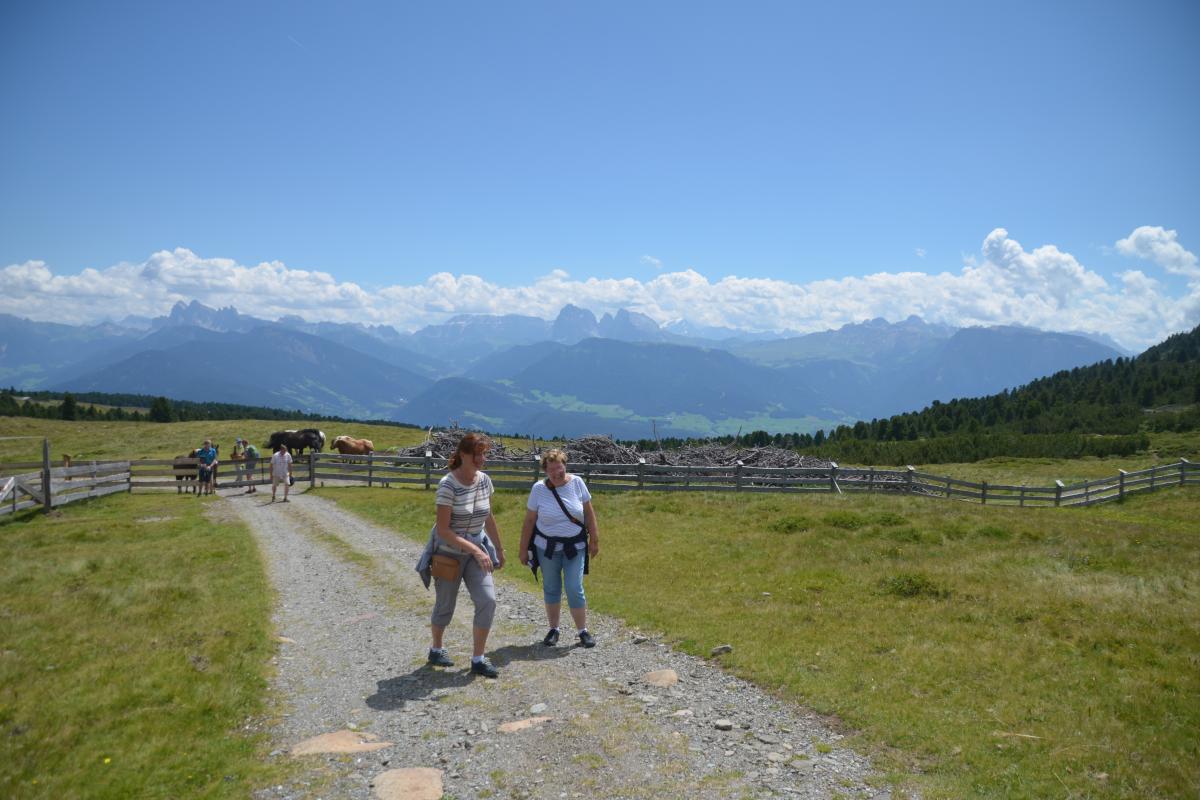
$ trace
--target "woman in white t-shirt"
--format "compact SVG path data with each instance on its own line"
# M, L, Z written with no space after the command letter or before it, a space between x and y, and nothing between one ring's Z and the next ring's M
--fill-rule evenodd
M595 646L595 637L587 630L586 607L583 580L589 557L595 557L599 551L598 526L589 491L581 477L567 473L567 456L561 449L553 449L542 455L541 466L547 478L534 484L530 492L519 551L521 563L543 571L543 591L549 627L543 643L550 647L558 643L562 592L565 586L568 603L581 645L589 648Z
M271 458L272 496L272 503L276 500L277 488L281 482L284 488L284 497L283 502L288 502L288 497L291 480L293 459L286 445L279 444Z

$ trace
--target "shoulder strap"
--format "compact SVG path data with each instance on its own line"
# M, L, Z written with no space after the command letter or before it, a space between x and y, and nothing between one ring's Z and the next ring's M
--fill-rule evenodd
M545 485L550 489L564 514L570 521L579 526L581 529L586 530L586 525L574 517L567 509L563 501L549 478L545 479Z

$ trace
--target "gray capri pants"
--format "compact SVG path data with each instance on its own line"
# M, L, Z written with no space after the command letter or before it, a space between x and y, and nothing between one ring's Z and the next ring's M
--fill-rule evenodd
M455 609L461 583L465 582L474 605L473 627L489 629L492 625L496 606L496 596L492 574L484 571L473 557L438 548L435 552L444 555L452 555L466 563L458 580L450 581L434 578L436 597L431 619L433 625L444 627L450 623Z

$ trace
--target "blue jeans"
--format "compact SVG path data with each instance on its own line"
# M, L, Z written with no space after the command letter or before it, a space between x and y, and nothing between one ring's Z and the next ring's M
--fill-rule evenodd
M584 544L579 549L575 558L567 559L560 545L552 558L547 556L544 549L538 548L538 556L542 574L544 601L547 605L560 604L564 585L566 590L569 608L575 609L587 607L583 586L584 564Z

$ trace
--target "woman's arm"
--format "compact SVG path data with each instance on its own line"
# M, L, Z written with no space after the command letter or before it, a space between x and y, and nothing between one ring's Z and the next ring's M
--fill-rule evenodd
M528 565L529 560L528 553L530 542L537 517L537 510L527 510L522 526L522 529L519 548L519 560L522 565Z
M497 561L495 565L496 570L502 568L506 560L496 521L493 514L490 511L484 523L484 528L495 548L497 557Z
M595 512L590 501L586 501L583 505L585 520L589 534L588 541L589 554L593 557L599 554L599 547L598 525Z

